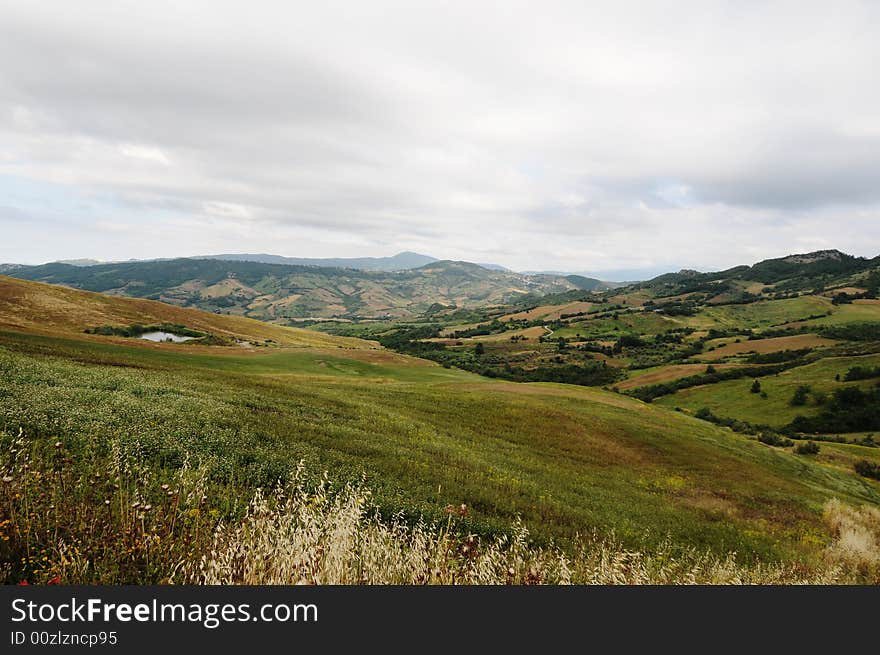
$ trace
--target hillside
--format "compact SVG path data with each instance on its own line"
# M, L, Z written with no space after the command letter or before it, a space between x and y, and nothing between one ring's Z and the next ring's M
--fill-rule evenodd
M699 292L720 295L724 293L775 296L780 294L815 290L857 280L880 267L880 257L872 259L854 257L836 250L824 250L760 261L750 266L742 265L723 271L706 273L690 270L684 270L659 276L649 281L637 284L636 288L647 289L662 297Z
M305 258L289 257L267 254L227 254L193 257L197 259L206 259L232 261L244 261L260 263L313 266L323 268L343 268L370 271L383 271L387 272L414 269L438 261L433 257L412 252L402 252L393 256L384 257L340 258Z
M277 326L243 317L220 315L149 300L120 298L57 286L0 276L0 330L24 331L31 333L72 336L78 339L103 339L83 334L86 329L104 326L124 327L136 324L175 324L216 336L261 344L267 342L287 346L370 348L371 344L358 339L340 338L300 329Z
M787 448L797 448L797 441L812 440L853 445L870 458L880 426L876 405L880 400L880 271L877 260L855 258L836 251L821 251L769 260L716 273L685 271L661 276L649 282L597 294L580 291L525 297L515 304L478 311L437 313L374 332L369 324L322 327L337 334L375 338L387 347L487 376L521 382L558 382L610 389L688 413Z
M176 305L196 307L214 312L241 315L268 321L311 318L401 318L419 314L436 304L447 306L483 306L505 302L515 296L530 293L544 294L578 288L577 284L563 277L547 276L531 277L504 271L489 270L481 266L464 262L434 262L416 269L391 273L280 264L193 259L150 262L130 262L80 267L57 263L12 269L8 273L16 277L115 295L152 299Z
M829 537L821 518L821 506L833 496L849 504L880 503L880 489L834 460L804 458L690 416L607 391L561 384L518 384L490 379L383 350L370 350L370 344L133 299L119 298L3 278L0 311L0 452L14 453L5 465L14 485L26 485L36 473L65 489L35 485L29 502L55 502L54 506L4 506L4 512L30 517L30 525L0 547L14 580L58 574L79 582L159 582L181 557L194 562L211 547L209 536L219 517L235 522L256 489L289 479L301 461L314 477L328 470L340 484L366 476L383 514L443 521L448 505L469 507L460 530L488 538L506 532L519 516L538 540L569 544L576 534L615 535L625 546L654 549L670 538L673 548L736 552L745 560L817 562ZM144 344L135 339L81 334L81 326L110 321L147 323L162 320L253 339L264 336L279 342L263 348ZM58 534L65 543L74 543L88 567L59 564ZM174 489L200 489L181 495L182 514L172 527ZM139 540L142 529L165 537L155 542ZM51 473L59 463L55 442L65 458L61 473ZM18 503L22 493L4 495L2 503ZM30 557L30 553L47 553L50 564ZM425 274L450 275L445 265Z

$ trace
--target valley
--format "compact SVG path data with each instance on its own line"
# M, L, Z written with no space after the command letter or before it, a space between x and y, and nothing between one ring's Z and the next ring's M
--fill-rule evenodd
M207 554L218 525L240 522L255 493L299 479L312 489L325 473L340 485L363 481L380 516L411 526L449 522L449 508L467 507L455 521L456 533L490 541L525 524L534 544L572 550L587 535L615 540L624 548L669 553L704 552L745 564L778 563L819 571L834 537L822 515L831 499L850 507L880 507L880 482L865 473L880 465L877 384L880 379L880 305L874 303L879 262L823 253L712 274L681 273L616 289L576 289L564 276L515 286L513 274L445 261L395 275L250 263L181 260L122 268L50 266L9 270L0 280L0 439L4 440L3 554L5 581L44 580L56 575L81 583L153 584L168 580L174 567ZM277 308L293 280L322 279L363 299L379 279L399 296L400 310L363 305L335 317L335 299L298 317L260 313L258 299L271 294ZM246 288L262 292L226 312L210 303ZM183 343L145 341L138 336L154 329L190 337ZM876 581L870 566L851 581ZM818 453L798 449L806 443L818 443Z

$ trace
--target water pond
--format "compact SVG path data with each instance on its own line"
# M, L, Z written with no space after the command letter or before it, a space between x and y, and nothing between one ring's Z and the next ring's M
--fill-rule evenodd
M154 331L141 334L140 338L155 342L167 342L182 343L194 339L194 337L185 336L181 336L173 333L161 331Z

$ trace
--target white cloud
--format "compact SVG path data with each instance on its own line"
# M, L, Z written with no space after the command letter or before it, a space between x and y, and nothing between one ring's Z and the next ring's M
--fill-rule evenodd
M120 152L125 156L131 158L157 162L166 166L170 165L170 161L160 148L133 144L121 144L119 147Z
M52 184L83 200L38 248L20 216L49 221L33 199L19 199L0 215L0 258L141 257L252 250L299 256L382 255L402 248L529 269L719 268L820 245L872 256L880 250L880 92L874 69L880 50L874 31L880 8L870 3L761 3L494 2L349 3L101 2L60 3L50 12L29 2L0 1L0 61L16 63L0 67L0 175ZM114 209L128 221L168 226L179 237L172 241L123 230L91 242L78 237L113 218Z

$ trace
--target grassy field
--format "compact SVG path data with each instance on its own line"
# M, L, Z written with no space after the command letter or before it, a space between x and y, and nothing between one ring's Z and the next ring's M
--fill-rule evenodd
M83 334L84 329L108 325L123 327L135 324L168 323L181 324L193 329L261 344L267 341L287 346L366 348L376 347L373 343L357 339L335 338L314 331L278 326L247 318L214 314L154 301L129 298L120 298L0 276L0 328L47 334L72 334L84 339L91 338ZM98 337L95 341L106 342L106 337Z
M219 498L217 511L225 517L241 509L241 497L288 475L302 459L312 471L330 470L336 479L351 480L365 473L386 511L439 518L447 504L465 503L473 509L468 529L483 534L497 533L520 515L538 538L564 541L597 528L632 545L656 544L668 534L678 543L766 558L805 556L821 536L818 509L832 495L858 502L880 502L878 487L848 473L813 464L688 417L610 393L561 385L501 383L421 364L321 366L327 354L311 352L268 353L244 358L175 352L173 358L149 348L124 348L110 367L107 350L88 343L32 336L21 340L6 333L0 353L0 425L9 439L22 427L38 451L58 439L86 470L114 455L125 459L132 470L146 468L163 480L185 461L206 473Z
M518 320L534 320L538 319L547 320L557 320L564 314L570 314L589 311L596 306L592 303L584 301L576 301L557 305L544 305L533 308L529 310L512 313L500 317L499 320L503 321Z
M790 336L751 340L728 338L707 341L706 347L715 349L700 354L695 358L704 361L715 361L727 357L750 353L759 353L763 354L788 350L796 350L810 348L816 348L834 345L836 341L810 334L803 334Z
M834 311L834 307L829 299L816 296L800 296L802 297L780 300L769 300L743 305L728 305L716 307L707 307L701 310L697 316L691 318L690 324L696 327L709 328L723 328L758 329L781 325L830 311Z
M630 372L629 378L614 385L617 389L624 390L634 389L641 386L661 383L704 373L707 367L702 364L681 364L677 365L667 365L637 370ZM719 364L715 366L716 370L723 370L737 367L737 364Z
M647 335L659 334L675 328L687 327L688 322L681 317L669 317L649 312L626 313L621 311L616 318L610 317L574 322L556 331L554 336L562 336L568 338L576 338L577 334L588 338L603 335L611 335L627 333Z
M824 316L807 321L797 321L787 324L793 327L798 328L804 325L809 326L821 326L880 321L880 305L873 301L856 301L851 304L843 304L834 306L830 315Z
M767 397L749 391L753 380L746 378L689 388L660 398L654 402L667 407L680 407L695 411L705 406L718 416L734 418L757 424L781 427L789 423L798 415L816 415L822 408L815 403L815 397L811 397L805 406L792 406L789 402L798 386L807 385L815 392L830 394L836 389L846 386L867 386L873 381L843 382L834 379L838 374L842 379L852 366L880 366L880 355L868 355L856 357L827 357L805 366L801 366L760 379L761 389Z
M259 489L292 479L301 463L314 478L326 471L340 483L365 479L383 516L415 525L422 517L428 521L445 521L448 507L468 506L458 529L490 540L507 533L518 518L539 545L551 542L573 549L578 534L612 538L623 547L651 552L667 542L682 552L696 548L725 556L731 552L742 562L818 562L832 537L822 519L822 508L833 496L848 504L880 504L880 484L858 477L830 452L814 460L773 448L657 404L648 405L619 394L563 384L522 384L489 379L377 348L372 342L316 334L314 343L299 331L171 308L180 323L212 330L236 330L236 336L273 335L263 348L150 344L136 340L82 334L81 326L113 319L123 323L148 320L133 313L131 302L28 286L26 298L8 298L0 308L0 467L5 486L1 499L0 572L6 581L40 582L61 574L66 582L148 583L166 579L176 562L196 560L213 545L211 535L220 523L236 524ZM23 303L25 320L40 324L30 330L13 307ZM147 302L151 321L165 310ZM817 380L834 374L830 370L814 371ZM34 306L45 314L27 316Z

